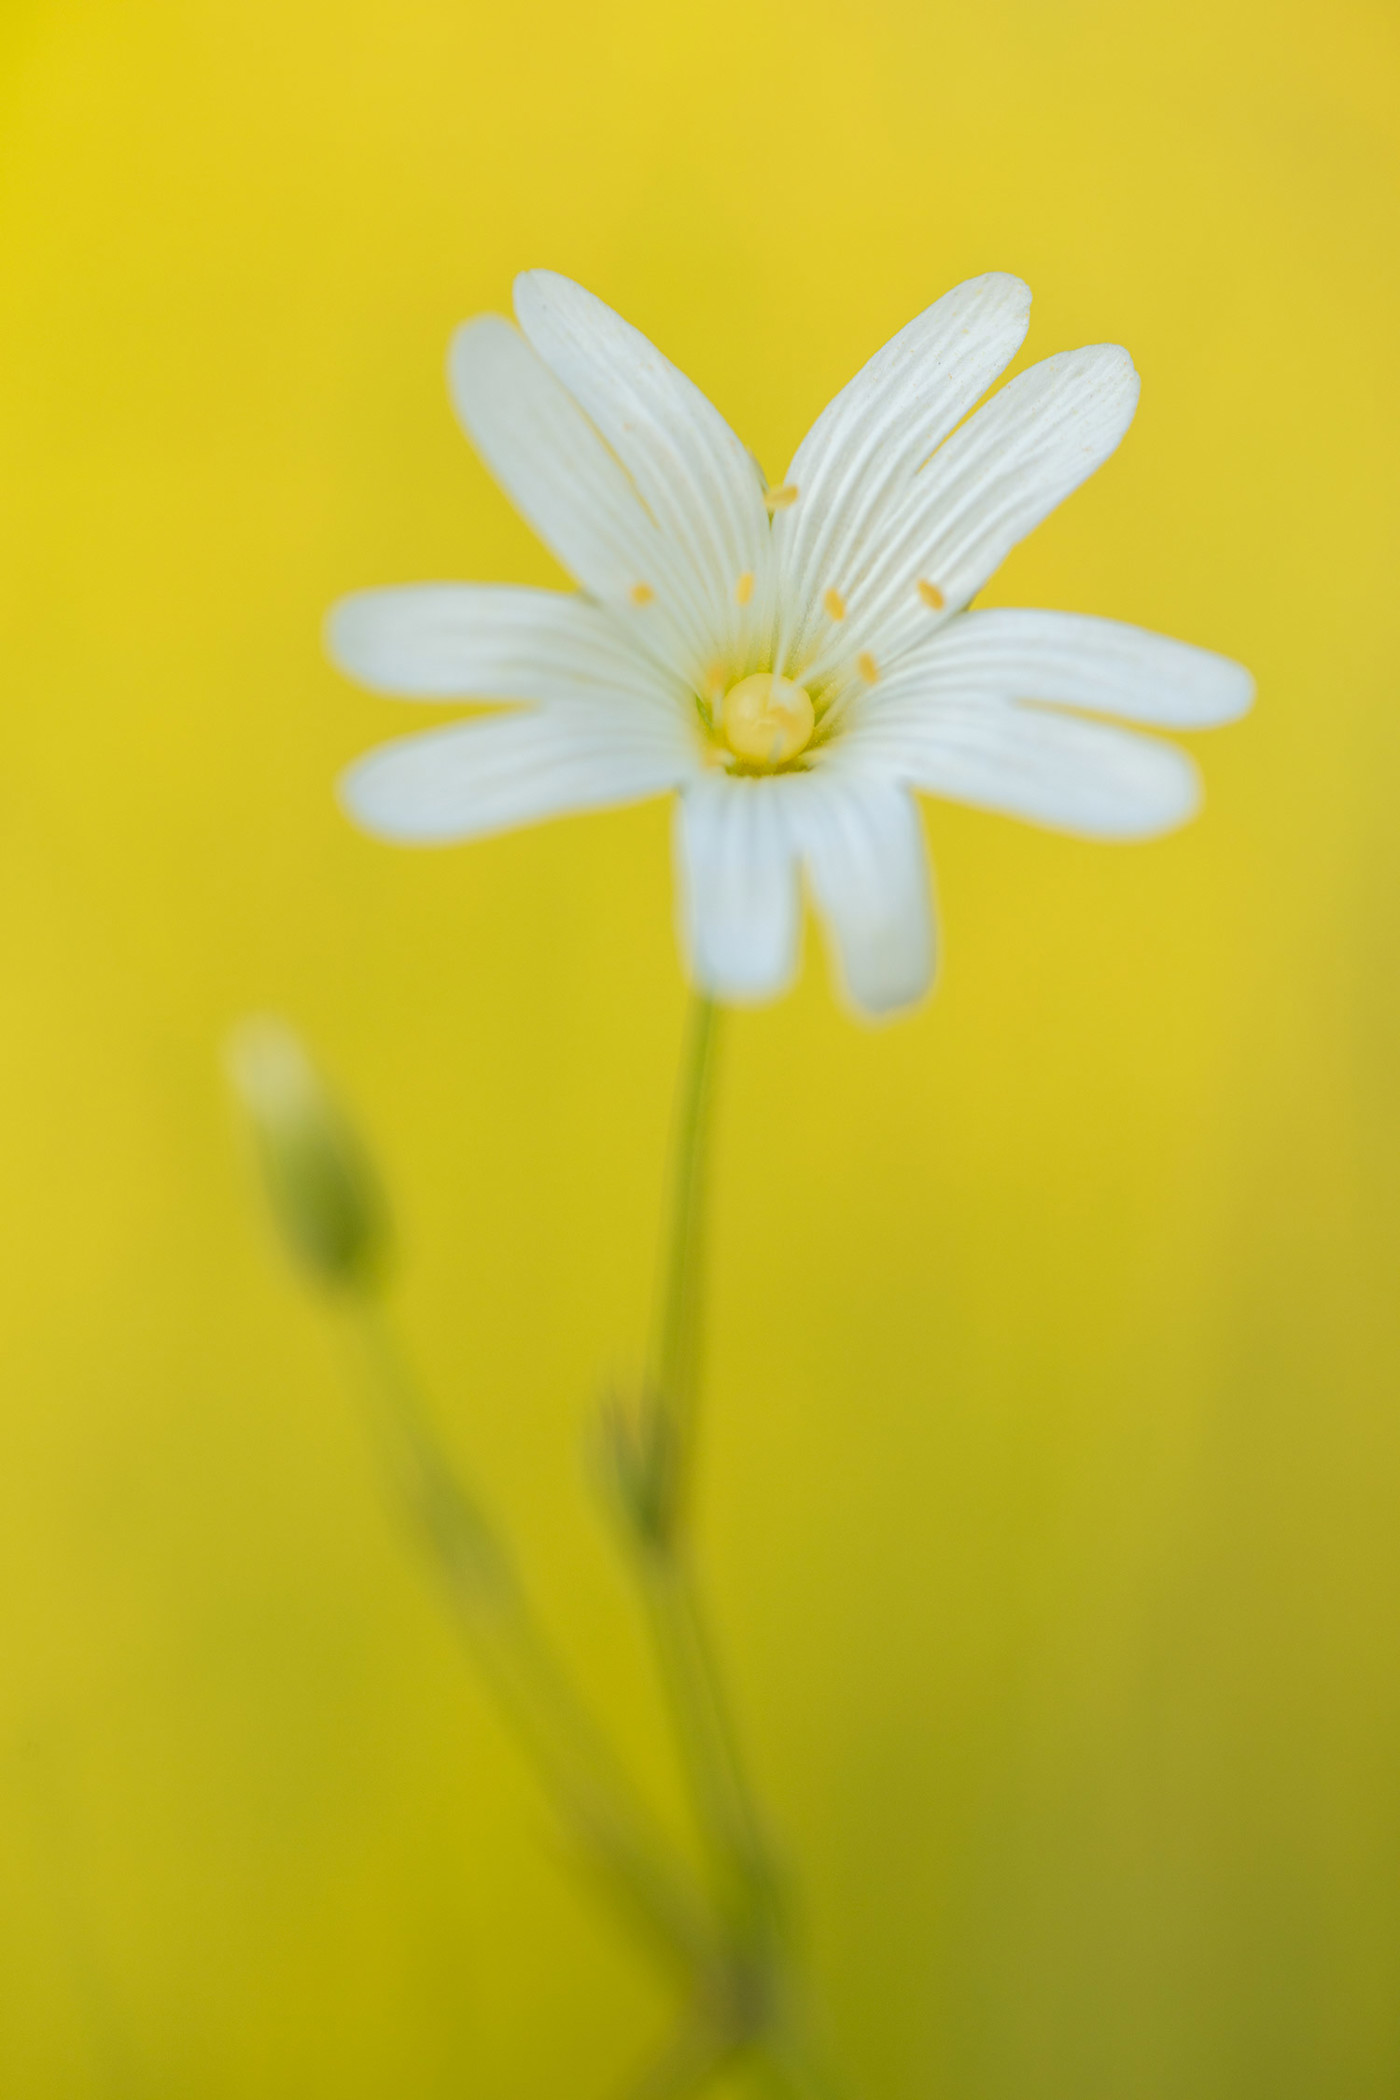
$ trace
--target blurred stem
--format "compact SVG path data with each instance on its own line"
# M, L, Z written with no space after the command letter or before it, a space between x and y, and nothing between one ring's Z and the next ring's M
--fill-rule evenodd
M768 2079L780 2090L813 2096L825 2090L792 2031L781 1885L746 1771L700 1592L691 1549L692 1484L697 1440L708 1169L719 1011L712 1000L693 995L686 1026L672 1143L668 1208L654 1327L653 1357L623 1501L638 1583L698 1831L703 1841L730 1948L729 2004L715 2027L758 2056Z
M703 994L693 994L687 1017L672 1142L667 1220L654 1329L654 1354L640 1439L645 1484L637 1565L654 1646L700 1831L708 1847L725 1911L747 1951L766 1939L776 1919L776 1888L705 1619L690 1550L691 1494L698 1416L708 1170L719 1008Z
M715 1001L693 993L688 1010L672 1140L668 1215L654 1326L651 1365L642 1426L641 1450L649 1494L648 1527L661 1537L676 1538L684 1528L688 1512L696 1436L702 1317L703 1255L708 1159L719 1015Z
M756 1804L745 1770L716 1655L708 1632L693 1563L684 1543L674 1539L661 1546L649 1540L637 1555L637 1567L652 1640L697 1823L709 1853L719 1903L739 1952L758 1966L751 1988L763 1990L763 1968L780 1933L781 1909L777 1877L768 1853ZM754 2006L761 2025L763 2007Z
M352 1299L354 1332L366 1367L373 1428L393 1503L437 1569L459 1630L491 1694L583 1852L627 1910L682 1962L700 1991L725 1961L705 1905L695 1892L557 1660L535 1620L506 1544L444 1453L434 1433L420 1386L378 1297L368 1290Z

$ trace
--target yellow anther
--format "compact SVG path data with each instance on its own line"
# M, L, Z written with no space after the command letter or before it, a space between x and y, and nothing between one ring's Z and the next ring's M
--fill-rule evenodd
M788 484L766 489L764 497L765 506L770 515L780 510L790 507L797 499L799 493L796 486Z
M840 622L846 617L846 604L836 588L832 587L824 592L823 603L826 612L833 621Z
M918 594L925 606L934 611L943 609L945 602L944 594L933 583L921 578L917 584Z
M757 767L775 767L790 761L806 747L814 730L813 701L805 688L773 672L760 672L741 680L726 693L721 712L721 726L726 742L737 758Z
M735 591L737 603L741 606L745 606L752 600L755 584L754 572L746 571L737 580Z
M875 659L869 651L863 651L857 656L856 666L860 676L866 683L872 685L877 682L879 674Z
M644 582L639 581L632 586L629 594L632 603L640 608L653 601L655 594L651 586Z

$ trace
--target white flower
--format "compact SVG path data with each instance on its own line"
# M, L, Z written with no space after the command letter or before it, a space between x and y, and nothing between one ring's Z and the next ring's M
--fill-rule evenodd
M343 783L348 811L371 832L405 843L440 843L673 791L683 936L694 981L723 1000L764 1000L788 986L797 964L803 875L854 1005L874 1015L916 1000L933 976L933 928L917 789L1096 838L1142 838L1182 823L1198 803L1196 769L1179 749L1085 718L1092 715L1187 730L1237 717L1253 695L1248 673L1222 657L1115 622L1056 612L965 609L1009 551L1113 452L1133 419L1140 384L1127 352L1109 344L1056 355L1024 371L964 421L1023 341L1031 294L1017 278L996 272L959 285L901 330L827 406L775 487L706 398L638 332L582 288L549 271L528 271L515 284L516 325L492 314L464 324L451 344L450 381L458 413L489 469L582 588L575 594L499 585L431 584L352 595L331 615L330 650L342 669L372 689L427 700L486 698L532 705L398 740L356 764Z

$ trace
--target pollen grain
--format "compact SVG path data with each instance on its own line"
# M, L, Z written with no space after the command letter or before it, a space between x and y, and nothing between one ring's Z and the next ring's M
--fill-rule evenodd
M828 615L833 621L840 622L846 618L846 605L840 594L833 586L824 592L823 605Z
M943 609L945 602L944 593L930 581L920 578L917 584L918 594L925 606L934 611Z
M799 492L796 486L790 483L766 489L764 497L765 506L770 515L776 512L790 507L797 499Z
M741 606L747 606L754 595L755 577L753 571L746 571L737 578L735 590L736 601Z
M632 586L629 595L632 603L639 607L645 606L653 601L655 594L651 586L642 580Z
M874 685L878 680L879 673L875 659L869 651L861 651L856 660L856 667L862 680L869 685Z

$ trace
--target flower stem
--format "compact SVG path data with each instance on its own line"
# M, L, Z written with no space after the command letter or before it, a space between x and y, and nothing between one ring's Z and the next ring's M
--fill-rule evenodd
M688 1010L672 1143L670 1208L654 1327L651 1369L640 1445L652 1498L650 1526L666 1538L679 1536L686 1524L694 1463L702 1331L703 1245L707 1193L708 1143L711 1126L719 1011L714 1001L695 993Z
M634 1567L697 1828L706 1851L715 1898L727 1934L731 1968L726 2006L716 2017L718 2029L758 2056L780 2089L807 2094L825 2090L794 2033L782 1885L743 1760L696 1575L691 1543L694 1461L697 1440L708 1156L719 1014L715 1003L697 993L688 1013L673 1135L668 1216L661 1266L651 1366L639 1425L618 1439L620 1504L629 1534Z
M650 1628L700 1831L708 1847L726 1912L748 1942L776 1920L776 1887L700 1599L690 1545L692 1489L698 1416L708 1158L719 1013L714 1001L695 993L687 1018L673 1137L668 1221L654 1330L653 1359L640 1440L651 1488L637 1561Z
M771 1859L738 1744L713 1643L710 1638L692 1559L684 1542L674 1540L662 1547L644 1545L636 1560L652 1640L697 1823L710 1858L716 1898L739 1952L757 1968L752 1987L762 1990L762 1971L781 1933L782 1905L778 1876Z
M374 1434L393 1504L435 1566L459 1629L486 1685L587 1860L626 1910L685 1970L692 1989L702 1994L725 1965L723 1948L684 1866L678 1863L540 1631L504 1540L447 1458L435 1434L420 1386L377 1296L367 1291L352 1299L352 1325L367 1376Z

